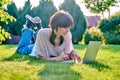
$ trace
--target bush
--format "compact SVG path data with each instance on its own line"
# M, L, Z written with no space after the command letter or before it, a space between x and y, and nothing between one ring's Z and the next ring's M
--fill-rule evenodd
M113 16L109 19L103 19L100 23L98 27L100 28L103 33L108 32L114 32L119 29L120 29L119 25L120 23L120 17L116 16Z
M120 35L119 37L120 33L120 12L118 12L118 13L112 16L108 19L103 19L100 23L98 27L100 28L104 35L105 40L107 44L120 44L120 39L119 41ZM117 41L118 41L118 42L117 43Z
M104 42L104 40L103 33L100 31L101 30L95 27L93 27L88 30L87 31L85 34L84 40L85 44L88 44L90 40L91 41L100 41Z
M119 34L117 33L106 32L104 35L106 44L120 44L120 32Z
M6 33L4 29L2 29L1 25L0 27L0 44L7 39L11 39L10 35L7 31Z

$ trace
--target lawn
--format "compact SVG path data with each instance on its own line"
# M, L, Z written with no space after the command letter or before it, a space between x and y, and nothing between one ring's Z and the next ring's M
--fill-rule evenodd
M96 62L89 64L83 64L67 63L63 62L47 61L28 56L29 55L23 55L15 52L17 45L0 45L0 80L120 80L120 45L101 45L96 60ZM79 52L79 54L81 57L83 59L85 51L87 47L87 45L79 44L81 45L74 45L75 49Z

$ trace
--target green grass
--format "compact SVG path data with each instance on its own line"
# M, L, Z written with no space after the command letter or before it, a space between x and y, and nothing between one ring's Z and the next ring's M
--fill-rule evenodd
M63 62L47 61L28 56L29 55L23 55L15 52L17 45L0 45L0 80L120 80L120 45L102 45L99 50L99 52L96 59L96 62L89 64L83 64L67 63ZM83 59L87 46L88 45L82 45L82 44L80 45L74 45L75 49L79 52L79 54Z

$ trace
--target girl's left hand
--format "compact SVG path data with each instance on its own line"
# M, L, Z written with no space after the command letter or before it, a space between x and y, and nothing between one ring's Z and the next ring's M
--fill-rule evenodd
M70 60L69 56L65 54L64 53L63 59L66 60Z
M61 58L65 60L70 60L69 55L65 54L64 53L63 51L59 56Z
M79 56L77 51L74 50L73 49L69 55L69 57L71 60L75 60L73 61L79 63L81 62L81 60L80 56Z

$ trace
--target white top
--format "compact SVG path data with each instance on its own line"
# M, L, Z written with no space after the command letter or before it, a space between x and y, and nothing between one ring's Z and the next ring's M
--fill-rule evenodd
M68 54L72 51L70 50L73 50L72 39L71 32L69 32L64 36L64 40L62 44L60 46L56 47L55 46L51 44L49 39L52 31L51 28L44 28L40 30L39 30L35 44L34 48L33 49L31 54L28 55L32 56L36 56L34 57L39 58L39 55L46 57L54 56L58 56L60 53L65 52L63 53Z

